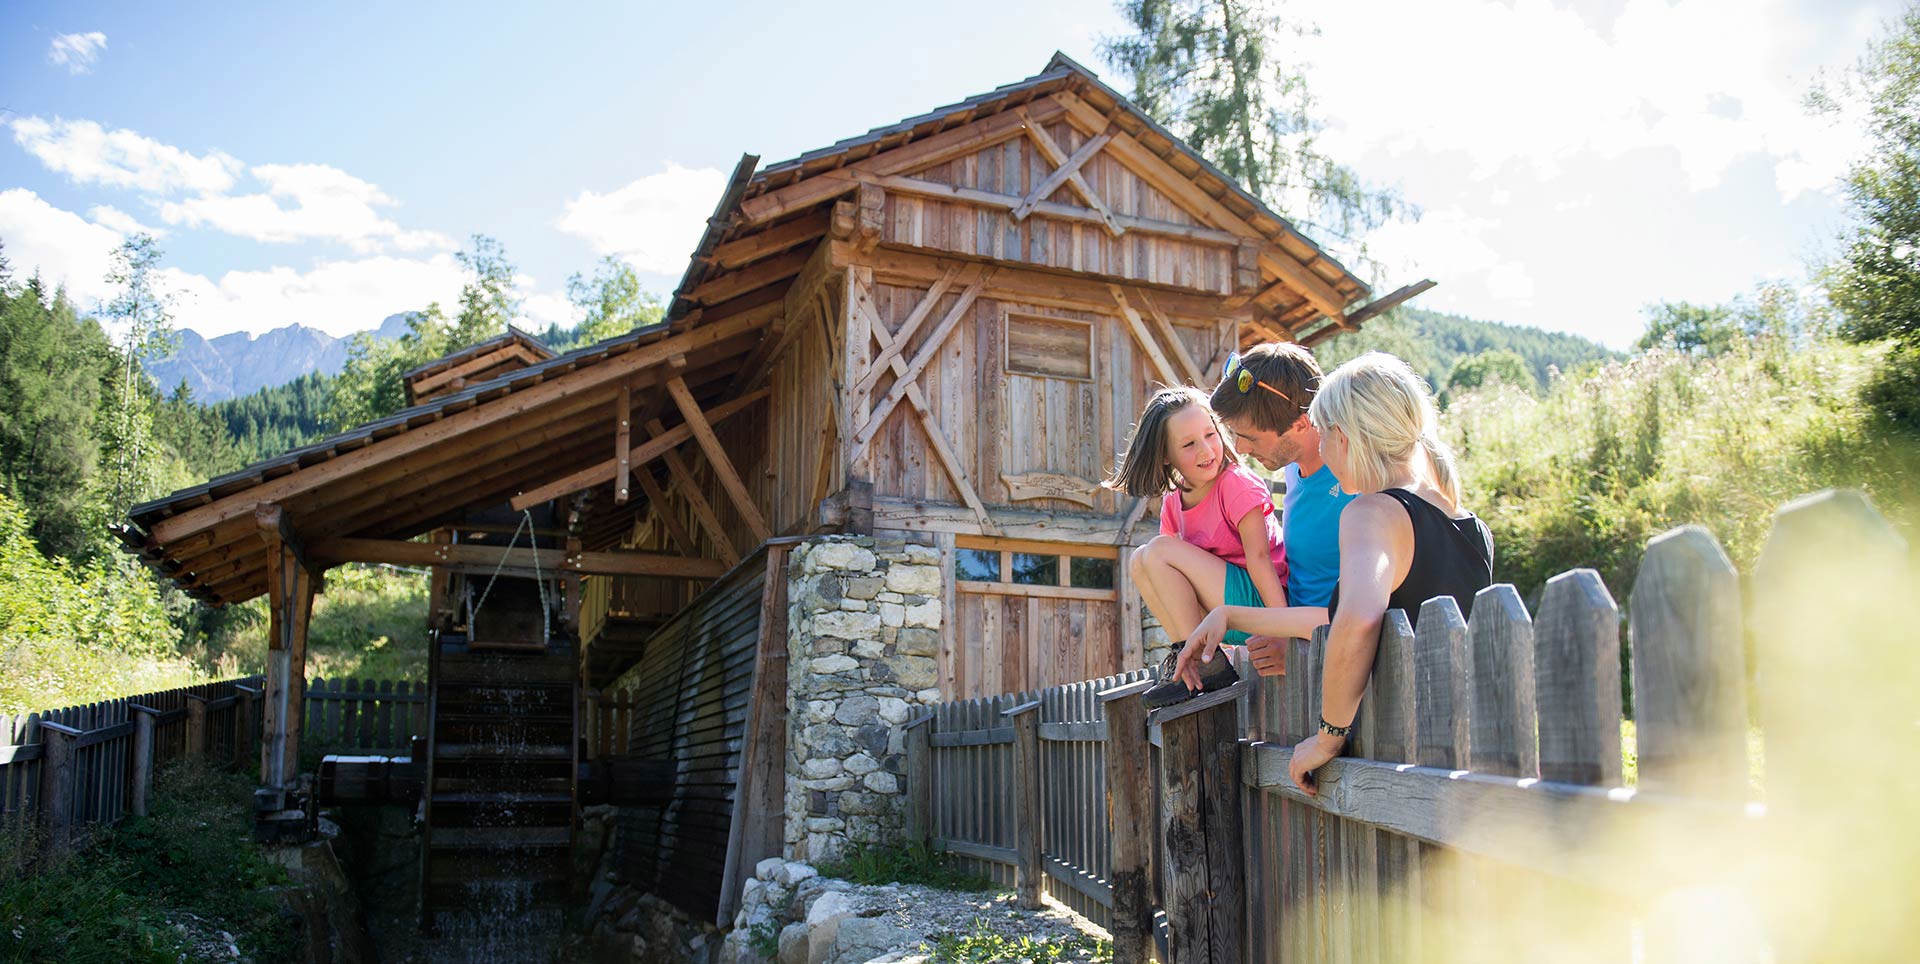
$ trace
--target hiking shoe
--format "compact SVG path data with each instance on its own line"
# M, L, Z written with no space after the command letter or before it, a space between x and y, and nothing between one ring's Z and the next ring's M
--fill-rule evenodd
M1240 678L1225 650L1217 650L1211 663L1198 663L1202 685L1199 691L1190 690L1187 684L1174 676L1173 669L1178 654L1171 654L1164 660L1156 676L1160 681L1142 695L1143 704L1151 710L1177 704L1201 693L1217 691L1238 682Z

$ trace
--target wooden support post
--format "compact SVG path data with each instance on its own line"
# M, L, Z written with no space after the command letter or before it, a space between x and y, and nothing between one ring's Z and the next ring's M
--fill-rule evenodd
M133 746L130 758L131 811L137 817L147 817L150 811L156 717L160 711L140 704L129 704L134 715L135 729Z
M307 632L312 612L317 580L288 541L273 537L274 557L269 564L269 646L264 703L261 784L269 793L267 803L278 801L297 785ZM282 809L277 804L267 809Z
M1145 680L1099 693L1107 729L1105 748L1105 771L1111 848L1108 878L1112 890L1111 925L1114 964L1146 964L1153 951L1153 904L1149 877L1154 835L1151 762L1146 710L1138 696L1153 684Z
M1020 906L1027 909L1041 908L1041 891L1045 870L1041 860L1040 791L1038 722L1041 701L1030 701L1003 711L1002 716L1011 721L1014 733L1015 802L1013 819L1016 862L1015 889Z
M71 846L77 769L72 743L84 733L80 730L44 719L38 724L43 746L38 804L46 854L51 856L65 853Z
M1241 805L1237 702L1249 685L1244 681L1152 713L1148 722L1161 730L1160 800L1164 831L1163 905L1169 921L1169 964L1211 964L1246 961L1246 941L1242 927L1244 891L1242 876Z
M759 614L759 636L748 705L745 736L730 823L727 852L716 924L730 927L741 893L741 882L761 860L782 855L785 842L785 821L787 737L787 545L767 545Z

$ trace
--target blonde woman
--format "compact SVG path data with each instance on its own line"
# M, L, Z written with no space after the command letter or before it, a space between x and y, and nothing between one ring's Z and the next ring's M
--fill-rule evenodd
M1397 607L1415 621L1421 604L1432 597L1452 596L1466 615L1477 592L1492 583L1492 538L1484 522L1463 508L1452 451L1438 437L1438 416L1427 383L1402 360L1377 351L1352 360L1325 377L1308 411L1310 423L1319 433L1321 455L1344 490L1360 496L1345 507L1339 523L1340 579L1328 608L1219 606L1212 610L1189 637L1178 658L1175 674L1198 690L1201 676L1197 663L1210 661L1228 629L1279 637L1306 637L1331 619L1324 662L1321 717L1317 732L1296 746L1290 767L1292 779L1309 795L1318 793L1310 772L1340 754L1371 670L1384 613Z

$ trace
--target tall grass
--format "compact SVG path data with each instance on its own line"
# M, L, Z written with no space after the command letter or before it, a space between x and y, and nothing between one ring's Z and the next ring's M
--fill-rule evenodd
M1460 458L1467 502L1493 529L1496 547L1495 575L1535 601L1548 578L1573 567L1594 567L1624 603L1648 539L1679 524L1698 523L1713 531L1738 569L1748 571L1762 546L1774 509L1796 495L1829 487L1865 489L1897 527L1911 533L1920 521L1920 442L1877 415L1861 399L1861 390L1885 363L1885 346L1859 346L1819 337L1807 339L1762 338L1709 358L1661 349L1555 378L1544 399L1496 384L1453 401L1442 422Z
M308 637L306 665L308 678L357 678L425 681L426 675L427 576L421 572L350 563L327 571L324 590L316 599ZM267 646L268 616L264 600L254 600L242 605L240 614L197 655L204 662L227 661L244 673L263 671Z

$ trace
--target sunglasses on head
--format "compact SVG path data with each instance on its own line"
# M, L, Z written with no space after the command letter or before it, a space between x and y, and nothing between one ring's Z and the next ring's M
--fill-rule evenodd
M1242 365L1242 356L1237 352L1233 352L1228 357L1222 378L1232 381L1239 394L1246 395L1256 385L1291 403L1291 399L1283 392L1254 377L1253 373Z

